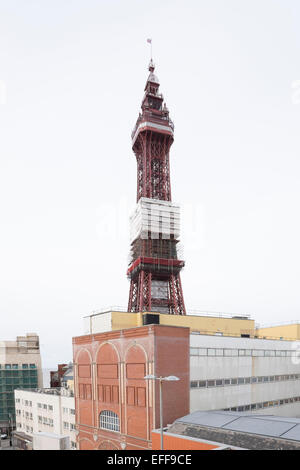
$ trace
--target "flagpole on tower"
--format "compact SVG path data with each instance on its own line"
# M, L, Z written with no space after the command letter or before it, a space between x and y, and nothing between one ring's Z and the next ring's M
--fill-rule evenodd
M151 53L151 57L150 58L152 61L152 39L147 39L147 43L149 43L151 47L150 51Z

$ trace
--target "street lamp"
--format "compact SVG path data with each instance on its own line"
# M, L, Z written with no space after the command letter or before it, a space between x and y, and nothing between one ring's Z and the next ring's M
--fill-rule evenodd
M162 382L165 381L177 381L181 380L176 376L158 377L154 375L150 374L145 376L144 379L149 380L158 380L159 382L160 405L160 425L161 445L161 450L163 450L163 405L162 386Z

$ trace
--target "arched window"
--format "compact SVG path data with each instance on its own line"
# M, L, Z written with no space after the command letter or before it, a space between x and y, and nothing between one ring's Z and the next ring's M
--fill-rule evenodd
M99 425L101 429L112 430L110 431L120 432L120 425L119 418L117 414L113 412L108 410L105 410L100 413L99 420Z

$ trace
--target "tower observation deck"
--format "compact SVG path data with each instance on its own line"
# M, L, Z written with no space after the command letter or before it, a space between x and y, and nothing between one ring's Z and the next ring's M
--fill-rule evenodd
M184 261L178 259L178 244L180 232L180 210L178 205L172 203L171 198L169 151L174 139L174 125L169 116L169 112L162 95L159 91L159 82L157 77L154 73L155 68L152 58L149 65L149 74L141 107L142 111L139 116L132 134L132 147L137 163L137 206L131 217L131 241L130 262L127 272L130 282L128 312L154 311L164 313L186 315L180 276L180 272L184 265Z

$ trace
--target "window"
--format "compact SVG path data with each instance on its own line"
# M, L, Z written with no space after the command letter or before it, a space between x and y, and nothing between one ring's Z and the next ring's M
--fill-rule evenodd
M191 388L197 388L198 386L198 381L191 381L191 385L190 383Z
M67 422L63 422L64 429L68 430L69 428L69 423Z
M190 355L196 355L197 357L198 353L198 348L191 348L190 351Z
M53 411L53 406L52 405L48 405L48 409L49 411Z
M207 349L205 348L198 348L198 354L201 356L206 356L207 354Z
M265 357L274 357L275 355L275 351L273 350L265 350Z
M70 414L75 415L75 409L70 409Z
M106 429L117 432L120 432L120 425L119 418L117 414L113 412L108 410L105 410L100 413L99 419L100 423L100 428L102 429Z
M238 356L238 350L236 349L224 349L224 356Z
M208 348L208 356L215 356L216 354L216 350L212 348Z

